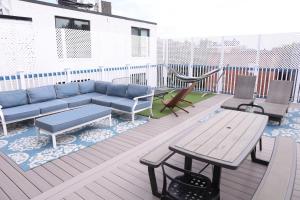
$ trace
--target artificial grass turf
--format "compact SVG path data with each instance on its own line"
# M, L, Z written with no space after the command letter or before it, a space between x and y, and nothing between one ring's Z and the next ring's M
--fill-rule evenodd
M158 119L162 117L166 116L172 113L170 109L166 108L163 112L160 112L160 111L164 106L160 99L154 98L153 105L153 118ZM193 92L188 95L187 96L185 99L194 103L194 104L198 102L202 101L211 97L215 95L210 93L208 94L197 92ZM184 108L190 106L190 104L184 102L180 102L178 105ZM138 114L146 116L149 116L149 111L147 110L139 113ZM164 99L167 100L172 98L171 94L167 94ZM176 108L174 110L176 111L180 109ZM172 93L172 95L176 95L176 93Z

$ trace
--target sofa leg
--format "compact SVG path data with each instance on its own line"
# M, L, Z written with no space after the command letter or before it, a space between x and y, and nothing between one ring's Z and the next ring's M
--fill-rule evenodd
M2 126L4 135L5 137L8 133L7 129L7 125L4 123L2 123Z
M150 112L149 118L153 117L153 111L151 107Z
M112 124L112 118L110 114L109 119L109 125L111 128Z

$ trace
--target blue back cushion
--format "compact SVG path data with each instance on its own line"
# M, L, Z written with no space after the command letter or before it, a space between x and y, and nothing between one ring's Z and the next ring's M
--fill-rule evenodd
M45 86L34 88L28 89L27 92L29 100L29 103L35 103L42 102L50 100L56 99L56 93L53 85L49 85L51 86Z
M15 91L10 91L0 92L0 104L3 108L7 108L12 107L19 106L23 105L28 104L27 94L25 90L13 90Z
M122 84L111 84L107 86L107 95L111 96L126 97L126 93L127 91L128 85Z
M74 96L80 94L78 83L68 83L66 84L59 84L55 85L56 92L57 98L64 98Z
M113 84L110 82L100 81L96 81L95 84L95 91L99 93L106 94L107 92L107 86Z
M134 84L130 84L128 85L127 96L128 98L132 98L140 96L143 96L151 92L148 91L151 91L151 88L147 86L138 85Z
M91 80L83 82L82 82L78 84L79 86L79 90L81 94L82 94L88 93L95 92L95 81Z

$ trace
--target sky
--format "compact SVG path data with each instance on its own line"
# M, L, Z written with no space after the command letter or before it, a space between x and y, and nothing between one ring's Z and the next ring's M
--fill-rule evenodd
M112 10L113 14L146 20L153 21L158 23L158 35L163 38L168 38L173 37L177 38L192 37L232 35L247 35L273 33L300 32L300 10L300 0L107 0L112 2ZM56 1L54 0L43 0L46 1Z

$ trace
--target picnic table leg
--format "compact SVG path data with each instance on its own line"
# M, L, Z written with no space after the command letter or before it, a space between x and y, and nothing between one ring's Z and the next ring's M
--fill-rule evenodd
M217 193L216 194L216 199L220 199L220 190L221 174L222 168L218 166L214 165L213 168L212 186Z
M192 158L185 156L185 160L184 167L185 170L191 171L192 167Z
M252 150L251 154L251 158L252 162L260 164L267 166L268 166L269 162L259 159L256 157L256 147Z
M157 197L160 198L161 196L161 195L158 191L157 183L154 169L153 167L148 167L148 172L151 186L152 194Z

